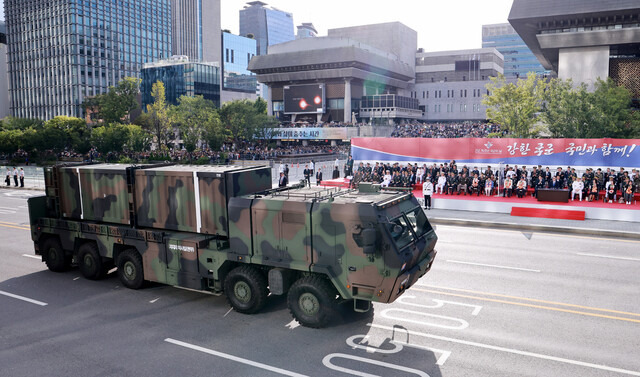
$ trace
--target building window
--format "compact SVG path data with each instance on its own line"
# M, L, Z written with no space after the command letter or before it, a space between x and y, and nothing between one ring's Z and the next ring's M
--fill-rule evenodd
M426 91L426 97L428 100L429 96L429 91Z
M229 48L225 49L225 62L227 62L228 64L229 60L229 49L227 49Z

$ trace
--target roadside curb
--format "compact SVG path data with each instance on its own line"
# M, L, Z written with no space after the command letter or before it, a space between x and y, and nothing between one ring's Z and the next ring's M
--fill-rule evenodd
M496 222L473 220L458 219L452 218L429 218L431 223L437 225L444 225L467 226L486 228L526 231L553 233L587 235L592 236L616 238L622 238L640 240L640 232L629 232L587 228L581 228L561 226L538 225L530 224L519 224L500 222Z
M22 190L39 191L43 191L44 193L44 188L26 187L5 186L0 186L0 189L7 189Z

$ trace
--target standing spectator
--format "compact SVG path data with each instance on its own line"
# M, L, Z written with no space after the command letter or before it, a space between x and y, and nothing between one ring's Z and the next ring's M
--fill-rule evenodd
M354 162L351 155L350 154L344 168L345 174L345 176L352 176L353 174L353 166Z
M6 176L5 183L6 181L6 186L10 186L11 178L10 179L11 173L11 171L9 167L7 167Z
M305 165L305 169L303 171L303 175L307 186L308 185L310 188L310 183L311 171L308 166L309 165Z
M20 178L19 176L20 182L20 187L24 188L24 172L23 168L20 168Z
M322 168L318 168L318 170L316 174L316 180L317 186L319 186L323 178L323 175L321 169Z
M280 188L285 187L287 186L288 182L287 176L283 173L285 172L281 172L280 175L279 179L279 183L278 185Z
M18 171L16 167L14 167L13 172L15 187L18 187Z
M428 210L432 209L431 208L431 197L433 193L433 185L429 178L427 178L423 184L423 192L425 204L425 208Z
M340 177L339 168L339 166L335 164L333 172L332 179L336 179Z

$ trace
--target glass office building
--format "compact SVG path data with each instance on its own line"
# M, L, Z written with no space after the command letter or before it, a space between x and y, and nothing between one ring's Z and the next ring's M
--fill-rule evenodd
M144 63L169 57L171 52L171 13L170 0L5 0L5 13L8 30L8 63L10 87L10 105L12 115L16 117L50 119L59 115L82 116L81 104L85 98L106 92L109 86L114 86L126 76L138 77Z
M141 76L142 80L141 85L142 103L143 109L149 104L155 102L151 94L153 84L158 81L162 81L165 87L166 102L177 106L178 100L181 96L195 96L200 95L209 100L213 101L216 107L220 107L220 69L215 63L204 63L185 61L175 61L168 60L155 63L146 64L141 72Z
M267 47L272 45L290 41L295 39L294 30L293 17L291 13L268 7L266 3L258 1L248 2L246 7L240 10L240 35L245 36L251 34L257 42L257 55L262 55L267 54Z
M551 73L544 68L522 39L508 22L503 24L483 25L482 30L482 48L496 48L504 57L504 74L506 78L516 78L520 77L525 78L529 72L533 72L540 76Z
M222 70L223 72L223 90L236 91L250 93L256 93L257 89L257 77L247 69L249 62L256 54L256 40L235 35L227 32L223 32Z

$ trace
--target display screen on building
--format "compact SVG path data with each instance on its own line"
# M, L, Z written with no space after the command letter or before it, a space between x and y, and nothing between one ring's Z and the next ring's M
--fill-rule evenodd
M325 89L323 84L308 84L310 85L284 86L284 113L289 114L320 113L324 113L325 105Z

